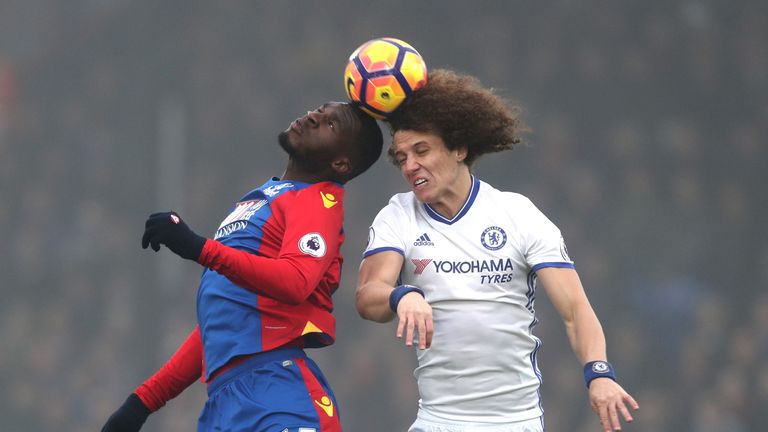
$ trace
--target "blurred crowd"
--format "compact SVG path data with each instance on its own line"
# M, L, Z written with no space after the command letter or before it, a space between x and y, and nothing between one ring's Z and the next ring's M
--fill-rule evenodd
M282 170L284 158L275 136L304 111L328 99L343 99L341 75L347 54L366 39L388 35L406 39L420 50L431 67L447 67L473 74L521 107L530 131L516 150L479 161L474 173L499 188L527 194L563 231L571 254L607 335L608 354L623 384L642 405L631 431L743 432L768 429L768 206L765 189L768 171L768 3L755 1L722 2L717 0L600 2L490 2L483 9L467 2L285 2L271 4L243 1L216 3L98 1L0 2L0 257L0 371L0 415L4 431L97 430L128 393L166 360L195 324L196 265L139 249L145 216L157 210L178 210L199 233L211 235L233 201ZM339 340L333 347L310 352L335 386L345 431L388 432L405 430L415 416L418 397L412 375L415 355L394 338L394 326L363 322L354 311L354 284L368 224L392 194L406 189L396 170L383 158L370 172L347 186L345 265L342 286L336 295ZM534 332L545 342L540 357L547 430L583 432L600 430L560 320L544 295L535 304L541 322ZM145 430L184 431L193 429L206 392L201 382L150 419ZM182 145L169 154L162 144L174 127Z

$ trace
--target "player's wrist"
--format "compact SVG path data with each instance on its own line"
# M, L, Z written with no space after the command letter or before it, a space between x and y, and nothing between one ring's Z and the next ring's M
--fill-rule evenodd
M410 293L415 292L419 294L423 297L425 297L424 292L419 288L415 286L411 285L401 285L394 288L389 297L389 305L391 310L396 313L398 305L401 300L405 295Z
M147 418L152 412L144 403L138 395L134 392L129 395L124 404L124 405L131 413L137 420L144 422Z
M188 245L185 249L186 256L182 256L185 258L194 261L198 261L201 255L205 245L207 238L199 235L191 231L191 234Z
M585 383L588 389L592 380L599 378L608 378L616 382L616 377L614 368L609 362L601 360L597 361L591 361L586 363L583 370Z
M139 431L151 413L150 409L146 407L139 397L136 393L131 393L125 401L109 418L104 426L102 427L101 432L116 432Z

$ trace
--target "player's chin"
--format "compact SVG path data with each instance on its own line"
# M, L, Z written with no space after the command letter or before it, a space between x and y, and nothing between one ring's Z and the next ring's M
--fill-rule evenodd
M281 148L287 153L291 156L296 156L296 144L292 142L290 137L291 133L290 129L280 133L278 136L278 142Z
M425 204L433 204L434 198L428 189L422 186L423 187L412 187L412 190L416 198L421 202Z

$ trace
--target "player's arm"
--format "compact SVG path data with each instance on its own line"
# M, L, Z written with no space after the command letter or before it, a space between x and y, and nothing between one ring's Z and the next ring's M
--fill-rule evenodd
M536 273L538 280L543 286L548 296L563 320L571 346L581 364L596 360L606 360L606 345L603 330L588 300L576 271L569 268L562 268L549 267L540 269Z
M382 323L391 321L395 316L389 305L389 298L396 284L404 259L402 255L393 251L384 251L364 258L360 266L356 291L356 308L361 317L365 319Z
M537 270L536 275L564 322L571 347L582 365L592 365L595 361L607 364L605 337L600 323L589 302L577 273L575 269L548 267ZM618 416L620 412L625 421L630 423L633 419L625 404L629 404L636 411L639 407L637 402L614 380L608 376L595 378L595 374L587 370L585 373L592 407L598 415L605 431L620 430L621 426Z
M153 375L138 387L135 392L146 406L153 412L159 409L169 401L177 396L184 390L203 376L203 353L200 329L196 326L186 339L169 360Z
M404 332L406 345L411 346L416 332L418 332L419 348L424 349L430 347L433 333L432 310L418 289L414 287L404 286L395 287L404 259L402 255L393 251L383 251L364 258L360 266L356 291L356 308L361 317L368 320L379 322L387 322L391 320L397 315L399 319L396 336L402 338Z
M199 263L220 273L239 286L264 296L272 298L286 304L299 304L305 301L317 285L325 271L333 263L306 255L293 254L276 258L270 258L257 255L226 246L216 241L208 239L198 260Z
M190 259L223 275L239 286L259 294L287 304L300 304L307 299L332 264L339 246L343 220L343 206L323 207L320 195L314 196L315 188L308 188L301 201L293 201L280 209L284 212L286 229L279 255L275 258L261 256L227 246L219 242L199 236L174 212L155 213L147 220L141 246L158 251L163 244L183 258ZM322 256L313 256L299 250L298 243L302 235L308 233L320 233L327 253ZM306 216L314 213L314 217Z
M237 285L259 294L287 304L300 304L308 298L337 259L342 236L343 215L343 190L326 183L320 183L299 191L294 195L284 195L272 202L273 217L283 228L280 250L274 259L231 248L213 240L207 241L197 262L222 274ZM339 204L326 206L322 197L330 190L337 198Z
M138 387L110 417L102 428L102 432L117 432L138 431L151 413L155 412L201 377L203 370L202 344L199 330L197 326L168 361L153 375Z

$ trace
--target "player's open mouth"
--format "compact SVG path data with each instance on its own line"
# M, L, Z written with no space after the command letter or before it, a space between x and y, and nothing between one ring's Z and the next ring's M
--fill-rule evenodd
M427 180L423 178L418 178L420 179L416 179L413 184L414 186L414 188L418 188L418 187L423 185L427 183Z
M302 131L301 126L300 119L296 119L291 123L290 128L300 134L301 134Z

